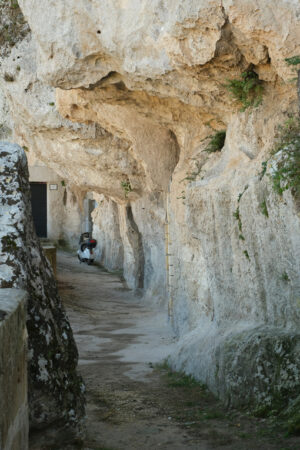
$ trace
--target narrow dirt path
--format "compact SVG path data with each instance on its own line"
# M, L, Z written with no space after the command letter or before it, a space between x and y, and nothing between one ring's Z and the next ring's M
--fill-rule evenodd
M154 368L155 363L163 360L171 350L174 343L174 338L168 325L165 311L156 312L146 305L130 291L126 289L118 276L107 272L97 266L90 266L79 264L75 256L64 252L58 252L58 279L59 289L70 319L79 351L79 369L85 381L87 389L87 437L83 450L154 450L158 449L171 450L213 450L218 449L257 450L293 450L300 449L300 438L283 439L282 434L278 434L271 423L261 419L250 418L237 412L226 412L206 389L197 385L189 377L178 377L163 367L159 370Z

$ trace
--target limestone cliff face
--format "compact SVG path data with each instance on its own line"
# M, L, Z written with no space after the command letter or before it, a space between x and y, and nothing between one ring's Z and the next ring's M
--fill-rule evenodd
M79 434L84 412L84 385L81 378L76 371L78 355L71 328L59 296L51 267L44 255L34 231L31 210L27 163L24 151L19 146L0 142L0 288L23 288L28 294L27 316L28 344L28 358L29 408L30 424L32 429L42 429L54 427L56 435L63 439L73 437ZM43 432L46 436L48 431Z
M300 225L297 201L289 189L279 196L273 189L271 179L272 161L265 165L266 173L262 172L262 163L270 159L277 127L298 110L296 85L289 81L295 75L284 59L300 54L300 4L293 0L234 0L188 1L170 0L56 1L20 0L20 5L34 36L22 42L2 64L3 74L10 72L15 81L1 81L14 123L15 138L83 192L93 191L99 204L94 214L95 231L99 241L99 258L110 268L123 268L129 287L142 289L149 301L169 302L169 315L179 336L178 351L171 359L173 365L194 374L229 403L270 403L275 393L297 395L299 367L296 356L299 344L298 326L300 318L299 297ZM232 98L225 87L228 79L238 79L245 70L254 73L264 90L261 105L241 111L241 104ZM226 129L225 145L220 152L206 153L207 137Z

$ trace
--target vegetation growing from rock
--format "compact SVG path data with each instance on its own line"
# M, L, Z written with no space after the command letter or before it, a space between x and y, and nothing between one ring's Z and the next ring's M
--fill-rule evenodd
M292 116L284 125L278 127L277 144L273 152L274 157L271 164L270 176L272 180L274 190L280 195L282 195L284 191L290 189L296 198L300 196L300 117Z
M226 130L222 130L217 132L213 135L210 136L210 140L208 145L207 146L204 151L206 151L208 153L212 153L216 152L221 151L224 146L226 137Z
M240 232L242 232L242 224L240 214L239 207L236 207L238 208L234 211L233 216L237 221L238 223L238 227Z
M17 0L0 0L0 56L7 56L10 52L12 48L28 34L30 30L28 25L25 20L22 12L20 8Z
M132 187L130 181L121 181L121 187L123 188L124 192L125 198L128 198L129 193L132 192Z
M265 215L268 219L269 215L268 210L265 198L260 204L259 207L260 205L260 209L263 215Z
M253 70L249 70L242 73L240 78L238 79L227 80L227 82L225 85L226 89L230 92L233 98L242 104L241 111L245 111L248 107L258 107L262 103L262 99L264 91L263 85L257 74Z
M286 58L285 61L286 61L288 65L292 65L294 66L300 64L300 55L298 55L288 58Z
M187 173L187 175L181 182L186 180L187 181L195 181L200 173L203 165L203 162L202 164L198 161L197 160L195 164L197 169L190 173Z

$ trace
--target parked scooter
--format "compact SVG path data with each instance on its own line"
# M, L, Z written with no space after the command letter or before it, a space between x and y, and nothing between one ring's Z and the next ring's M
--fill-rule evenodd
M91 233L87 232L81 234L79 242L79 248L77 252L78 258L80 262L85 262L89 265L91 265L94 261L94 255L93 250L96 246L97 245L97 241L96 240L92 238Z

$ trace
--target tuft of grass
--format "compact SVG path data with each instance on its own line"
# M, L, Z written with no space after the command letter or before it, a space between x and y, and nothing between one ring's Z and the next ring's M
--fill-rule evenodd
M238 199L238 203L240 203L242 197L246 191L248 189L249 185L245 185L244 189L240 194L239 192Z
M12 9L18 9L19 7L18 2L15 0L10 2L12 3L10 5Z
M259 174L259 178L261 181L264 176L267 170L267 167L268 161L263 161L261 165L262 167L262 169L260 173Z
M203 419L207 420L220 419L224 419L225 417L224 413L220 411L216 410L210 410L208 411L203 413L202 415Z
M184 189L182 192L181 190L181 196L175 198L180 199L181 199L185 200L186 198Z
M243 439L250 439L252 437L250 433L243 432L239 432L238 431L237 436Z
M121 181L121 184L120 182L122 189L123 187L125 198L128 198L128 194L133 191L131 184L129 180L125 180L127 181Z
M233 216L238 222L238 227L240 232L242 232L242 223L240 215L239 207L237 207L233 214Z
M176 372L169 369L167 373L168 381L168 385L171 387L181 387L190 388L196 386L198 386L200 383L195 380L195 378L190 375L186 375L186 374L180 372Z
M247 250L244 250L243 253L248 260L249 261L250 261L250 257Z
M264 199L260 204L259 206L262 213L264 215L268 218L269 217L268 208L267 210L266 200Z
M288 435L300 435L300 411L299 413L294 415L294 416L287 420L286 426Z
M51 106L55 106L55 103L53 102L49 102L50 107Z
M238 101L242 106L240 111L244 111L250 107L258 107L262 103L262 99L264 91L263 85L257 74L252 70L247 70L241 74L240 78L238 79L227 80L225 86L234 99Z
M196 380L193 376L185 374L185 373L172 370L165 360L163 363L155 365L155 368L161 371L165 372L165 374L168 386L173 387L191 388L198 387L205 391L207 390L207 386L204 384Z
M201 163L198 161L196 161L196 170L194 172L188 173L187 173L185 178L180 181L180 182L187 181L195 181L199 175L201 171L202 167Z
M238 199L238 203L240 203L242 197L246 191L248 189L249 185L245 185L244 189L240 194L239 192Z
M288 65L292 65L294 66L300 64L300 55L297 55L289 58L285 58L285 60Z
M216 152L221 151L224 146L226 137L226 130L216 132L214 135L209 136L210 140L207 146L204 150L204 151L208 153L212 153Z
M15 81L14 76L6 72L5 71L4 77L3 77L6 82L13 82Z
M286 271L284 271L281 277L282 281L289 282L291 281Z

